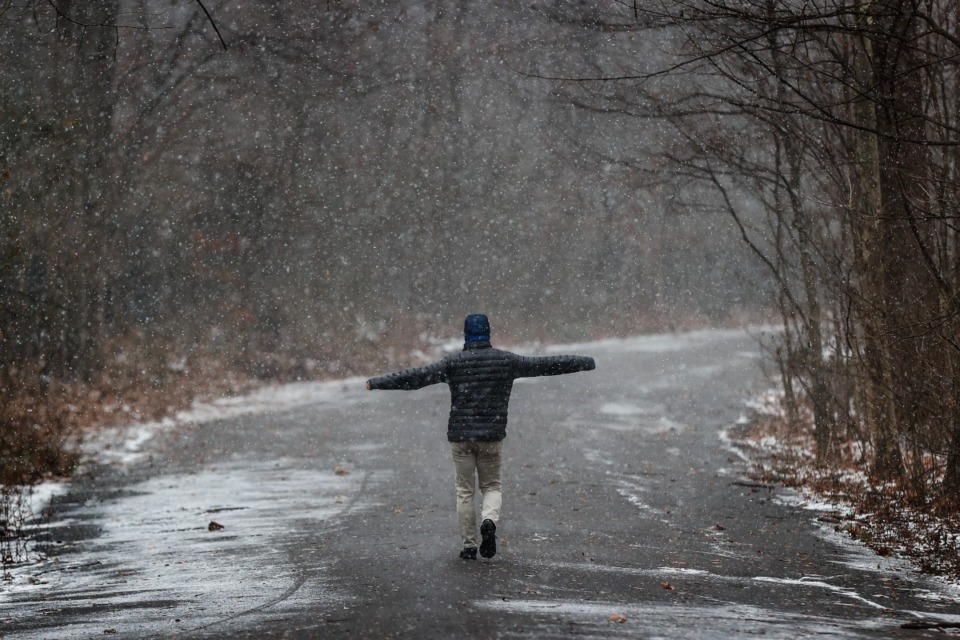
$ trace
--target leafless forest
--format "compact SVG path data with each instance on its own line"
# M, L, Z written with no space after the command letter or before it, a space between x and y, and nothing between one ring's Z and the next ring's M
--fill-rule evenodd
M896 480L919 500L960 495L960 344L957 333L960 238L957 227L960 8L947 0L688 1L639 3L610 1L462 2L447 0L293 2L156 0L0 1L0 203L0 319L4 433L3 478L69 465L51 443L93 405L98 416L151 411L147 398L220 375L286 379L338 374L401 359L431 337L451 335L465 312L485 310L511 338L563 340L778 313L785 331L777 350L789 421L813 424L821 464L853 459L881 478Z
M683 54L666 70L602 66L593 96L581 91L577 100L596 110L658 118L671 123L683 142L662 156L674 179L703 186L726 209L772 281L785 332L777 350L788 422L798 429L811 424L819 464L854 463L916 503L955 508L960 489L960 423L958 313L960 274L960 238L956 225L958 178L958 59L960 7L954 1L885 1L749 2L660 2L654 9L622 6L611 14L580 13L579 22L618 32L654 34L665 29L677 37ZM762 225L754 216L757 206L764 213Z
M427 338L456 335L464 313L485 310L503 337L562 340L658 327L690 317L715 322L764 306L763 275L737 237L730 217L715 207L691 206L677 186L634 170L630 163L673 132L652 121L614 123L572 105L556 82L530 76L543 61L595 65L594 54L619 47L607 34L513 2L200 2L58 0L1 4L3 229L0 279L3 382L7 420L43 431L86 410L136 414L150 411L148 396L232 373L283 379L339 374L406 357Z

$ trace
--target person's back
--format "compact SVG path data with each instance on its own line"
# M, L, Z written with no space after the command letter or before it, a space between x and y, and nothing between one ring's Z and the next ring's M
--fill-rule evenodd
M575 356L559 356L536 358L522 356L492 347L489 342L479 342L467 345L461 353L447 358L447 380L451 394L451 407L448 425L448 438L451 442L494 441L502 440L506 435L509 402L514 380L523 377L555 375L593 369L593 359Z
M367 381L367 389L396 390L411 390L442 382L450 385L451 403L447 436L452 448L457 474L458 509L464 546L461 557L471 559L476 557L476 517L473 505L475 489L474 473L478 473L483 499L483 515L481 555L491 557L496 553L495 532L499 515L501 496L500 468L502 456L502 442L506 436L508 408L514 379L525 377L555 375L595 369L593 358L577 356L528 357L493 348L490 342L490 329L486 316L474 313L465 319L465 345L463 351L428 366L373 378Z

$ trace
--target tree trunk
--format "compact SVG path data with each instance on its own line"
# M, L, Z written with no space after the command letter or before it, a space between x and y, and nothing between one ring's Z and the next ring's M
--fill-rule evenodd
M802 328L802 368L809 381L809 395L812 407L818 463L828 463L836 460L836 443L833 434L833 421L829 411L829 394L823 357L824 349L822 329L823 320L816 262L814 258L814 226L801 195L803 184L802 164L804 154L802 129L796 119L785 117L782 128L773 128L778 150L782 146L787 169L784 173L778 152L776 164L778 185L783 181L789 206L791 225L795 233L806 309L806 320ZM772 31L768 36L774 74L776 78L775 101L787 113L786 89L791 84L782 59L781 48ZM786 213L777 197L778 215L782 218ZM766 9L772 14L775 8L774 3L769 1Z
M877 130L876 102L870 97L874 90L873 45L867 24L862 24L854 37L853 68L859 96L854 108L857 123L855 181L859 218L859 255L863 306L861 310L864 339L864 355L868 371L866 395L874 449L873 475L883 479L902 478L903 462L896 438L897 413L893 390L890 355L886 339L886 286L881 241L884 236L879 146ZM856 3L859 14L865 16L866 2L860 0Z
M54 81L53 89L57 112L53 116L67 127L64 155L72 160L60 165L56 182L50 189L50 207L67 232L63 243L57 240L56 252L48 253L52 280L49 286L56 292L63 309L57 328L62 338L59 348L63 353L57 374L89 379L102 367L101 350L105 327L111 268L118 250L111 237L116 226L109 201L114 188L109 161L112 145L112 122L115 99L114 85L116 32L110 27L82 25L108 25L116 22L118 11L118 0L103 0L96 3L61 2L58 6L61 13L71 18L60 20L61 73Z

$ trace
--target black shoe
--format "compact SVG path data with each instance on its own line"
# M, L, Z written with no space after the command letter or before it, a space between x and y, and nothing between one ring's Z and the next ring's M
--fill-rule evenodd
M464 547L460 553L460 558L467 560L475 560L477 556L477 547Z
M492 521L487 519L482 522L480 529L482 540L479 550L482 557L487 558L491 558L496 555L496 524Z

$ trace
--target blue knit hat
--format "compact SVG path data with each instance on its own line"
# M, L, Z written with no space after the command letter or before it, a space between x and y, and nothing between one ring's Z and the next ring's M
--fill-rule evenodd
M483 314L471 314L466 317L464 324L464 335L466 343L490 340L490 326L487 316Z

